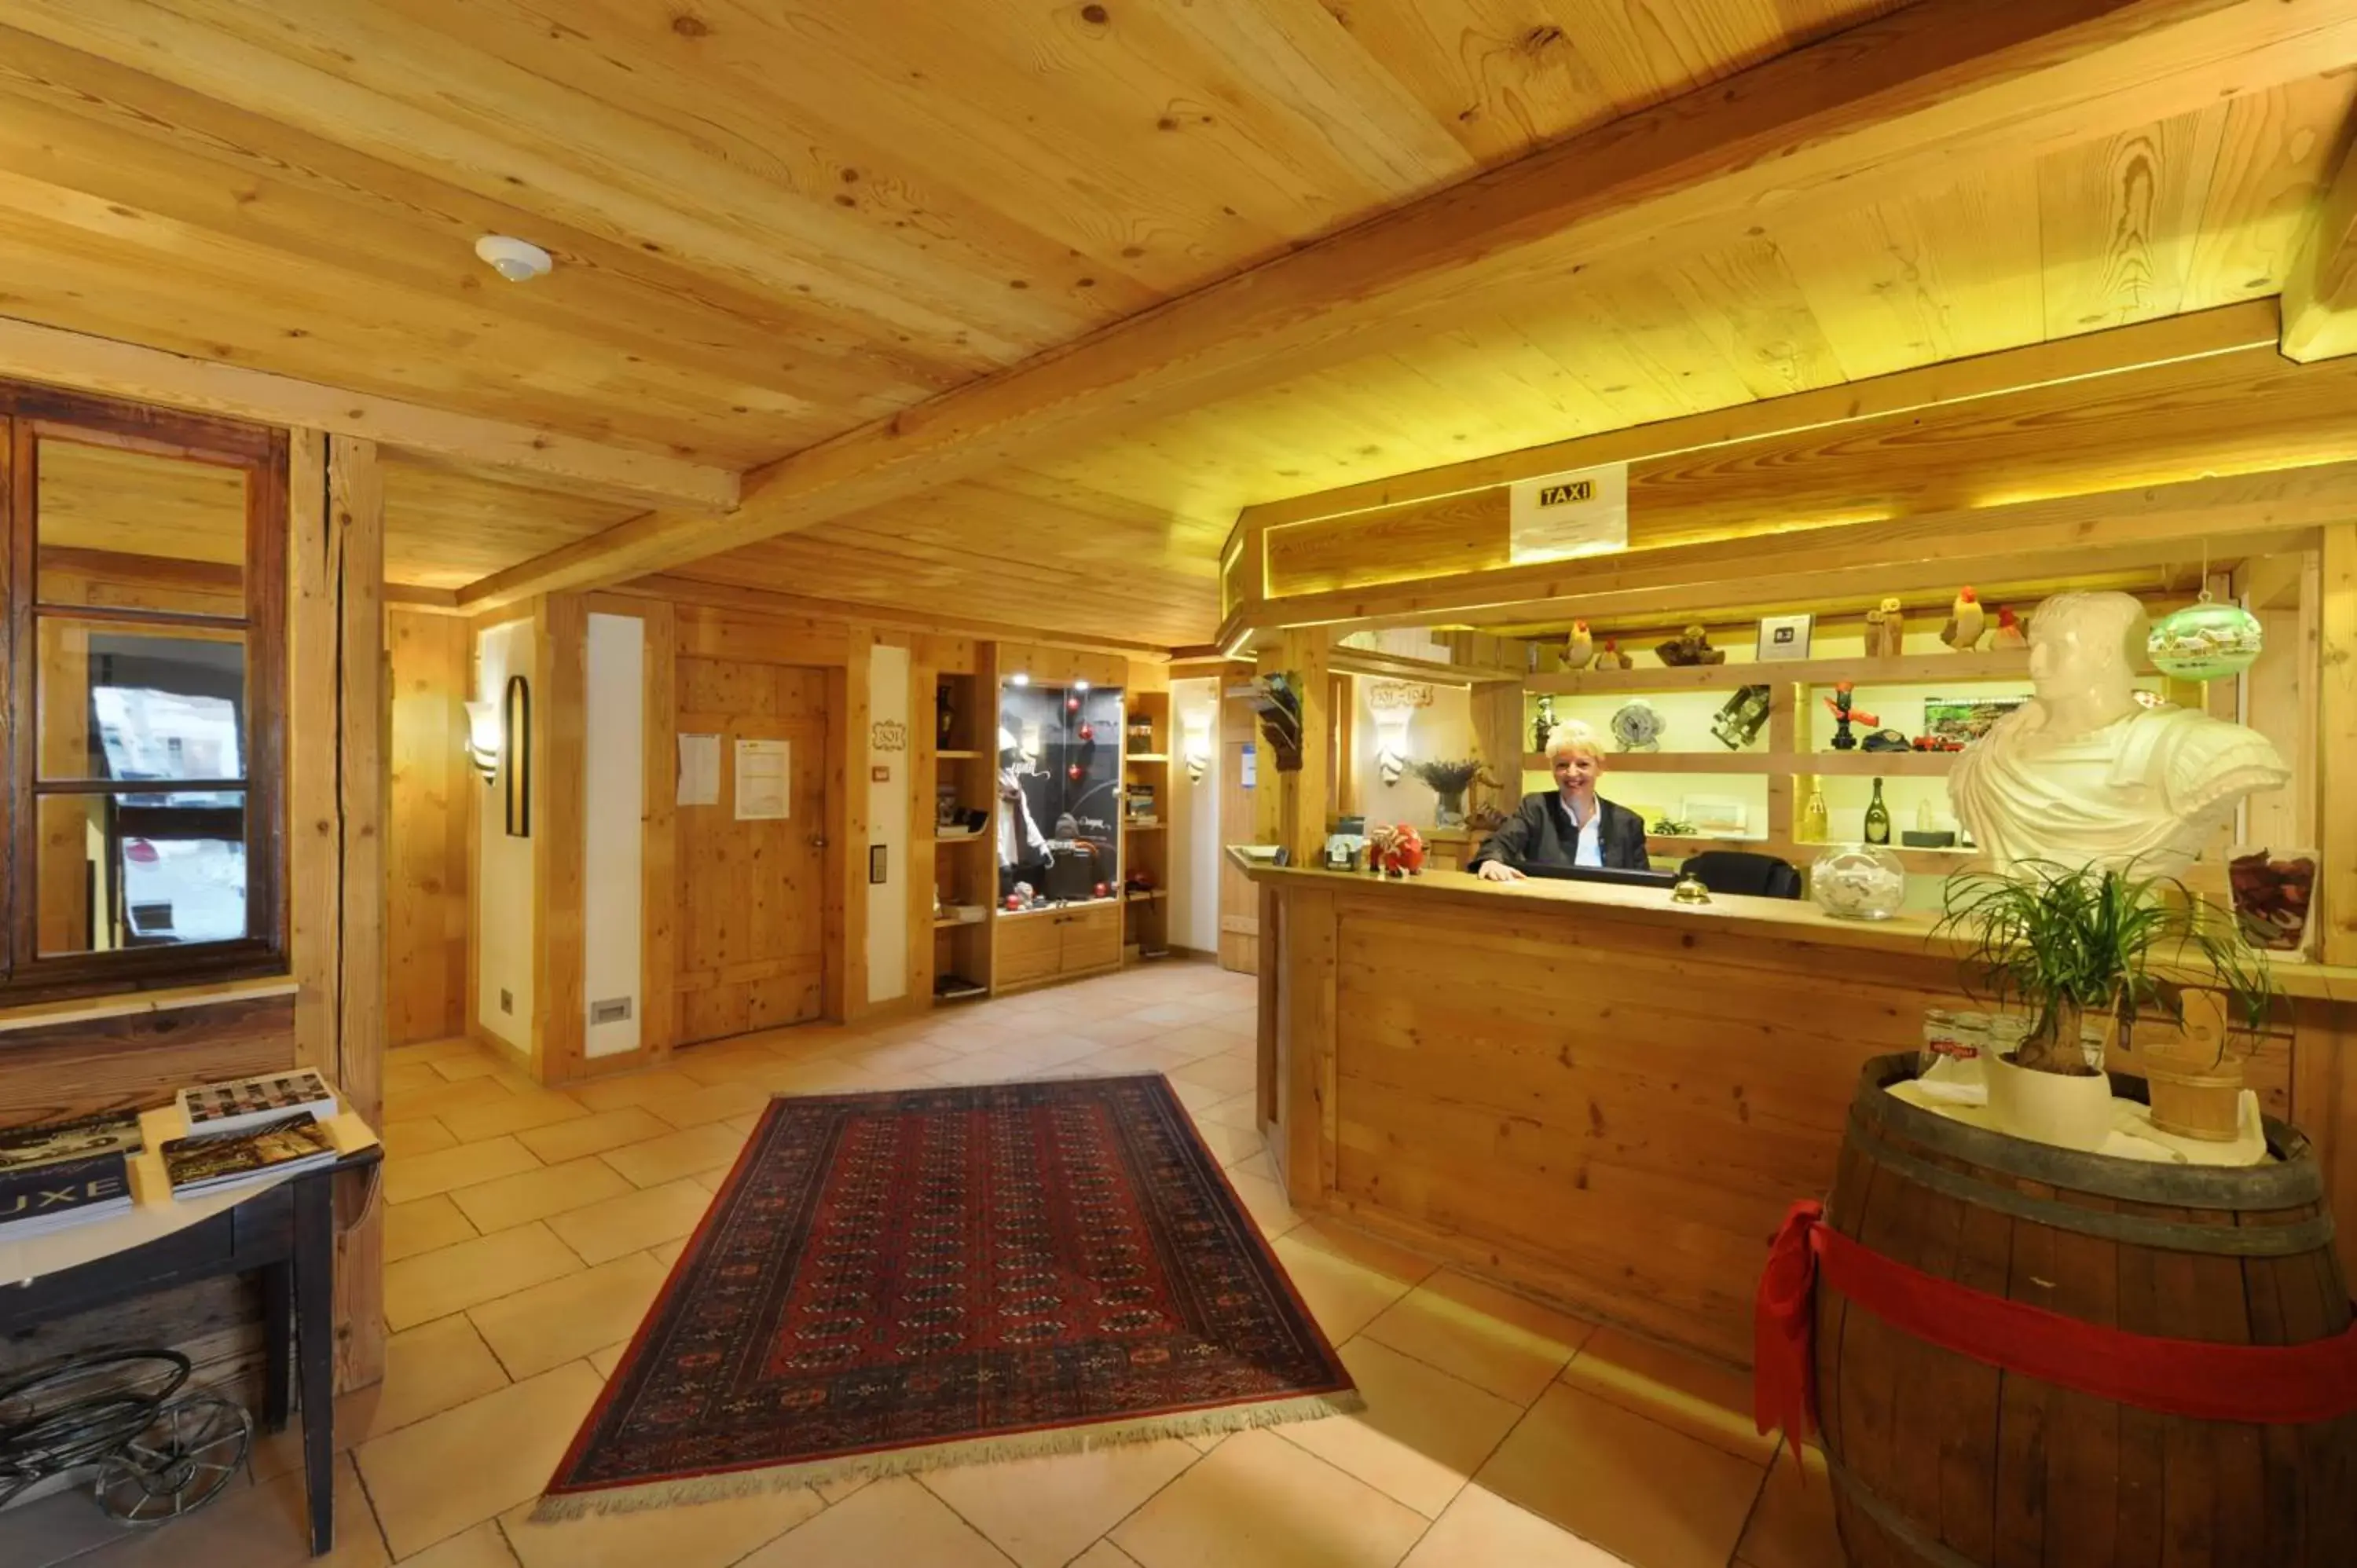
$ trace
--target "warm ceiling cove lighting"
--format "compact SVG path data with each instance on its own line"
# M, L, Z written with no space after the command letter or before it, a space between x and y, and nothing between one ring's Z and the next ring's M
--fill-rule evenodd
M511 284L524 282L547 274L553 269L553 258L545 250L526 241L510 235L486 234L477 241L474 247L477 255Z

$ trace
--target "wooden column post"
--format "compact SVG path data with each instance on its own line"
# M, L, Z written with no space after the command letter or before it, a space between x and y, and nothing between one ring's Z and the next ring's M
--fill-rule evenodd
M644 608L643 776L641 883L641 930L642 943L640 1047L650 1061L659 1062L668 1057L677 1038L678 1013L675 993L678 885L676 865L677 723L676 627L672 605L651 600Z
M532 849L536 905L532 1064L533 1075L544 1085L571 1081L586 1072L585 917L587 605L579 594L551 594L537 603L532 666Z
M337 1083L350 1108L375 1125L381 1123L386 1001L385 852L387 732L390 720L384 648L382 493L374 443L296 430L290 440L288 791L291 963L299 986L295 1005L297 1060L317 1067ZM341 1195L336 1301L338 1387L374 1383L383 1376L382 1208L356 1193Z
M1295 865L1313 865L1324 844L1326 822L1333 793L1332 733L1334 721L1330 674L1330 634L1320 627L1286 630L1272 650L1261 654L1257 670L1262 676L1281 671L1292 678L1300 699L1301 767L1296 773L1276 773L1274 754L1264 746L1258 763L1254 819L1260 841L1286 847Z
M2319 773L2318 800L2329 805L2318 813L2322 860L2321 959L2329 964L2357 964L2357 814L2345 804L2357 795L2357 521L2343 521L2322 529L2319 700L2315 713Z

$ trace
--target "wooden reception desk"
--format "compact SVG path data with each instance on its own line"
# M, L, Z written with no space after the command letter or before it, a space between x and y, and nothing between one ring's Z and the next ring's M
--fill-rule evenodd
M1706 907L1674 906L1665 891L1561 882L1492 885L1456 871L1402 880L1274 866L1231 850L1261 892L1261 1110L1295 1207L1329 1212L1522 1291L1739 1364L1749 1363L1751 1294L1769 1240L1791 1201L1828 1190L1859 1068L1870 1057L1917 1047L1925 1006L1962 1004L1955 956L1919 914L1877 926L1835 920L1807 903L1718 896ZM2277 983L2290 995L2282 1033L2266 1039L2249 1073L2269 1112L2298 1123L2319 1144L2341 1212L2357 1214L2357 971L2280 965Z

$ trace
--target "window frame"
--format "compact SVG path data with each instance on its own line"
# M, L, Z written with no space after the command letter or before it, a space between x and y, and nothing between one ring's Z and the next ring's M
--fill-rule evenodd
M288 905L285 864L288 436L283 430L0 381L0 784L10 807L0 854L0 1006L285 973ZM236 629L244 648L243 773L246 936L231 940L40 956L36 875L40 800L59 796L166 793L152 781L113 787L104 779L39 781L38 623L44 615L167 634L177 628ZM45 437L234 469L246 478L243 618L101 606L39 604L38 446Z

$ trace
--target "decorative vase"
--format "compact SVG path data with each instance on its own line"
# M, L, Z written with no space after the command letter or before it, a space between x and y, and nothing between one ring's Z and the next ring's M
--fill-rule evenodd
M1897 914L1904 903L1907 879L1902 862L1889 850L1871 845L1853 843L1831 846L1812 865L1809 884L1813 900L1828 915L1846 919L1887 920Z
M2239 1135L2244 1077L2244 1058L2227 1050L2227 997L2213 989L2195 988L2183 993L2183 1023L2165 1017L2137 1020L2129 1036L2130 1053L2147 1079L2153 1123L2163 1132L2201 1141L2232 1142Z
M2070 1076L2021 1068L2009 1057L1991 1052L1984 1058L1988 1108L1997 1130L2027 1141L2087 1152L2100 1151L2112 1129L2112 1099L2109 1077L2100 1071L2085 1076Z
M1447 792L1436 791L1435 824L1443 828L1453 828L1464 826L1466 821L1465 796L1463 790Z

